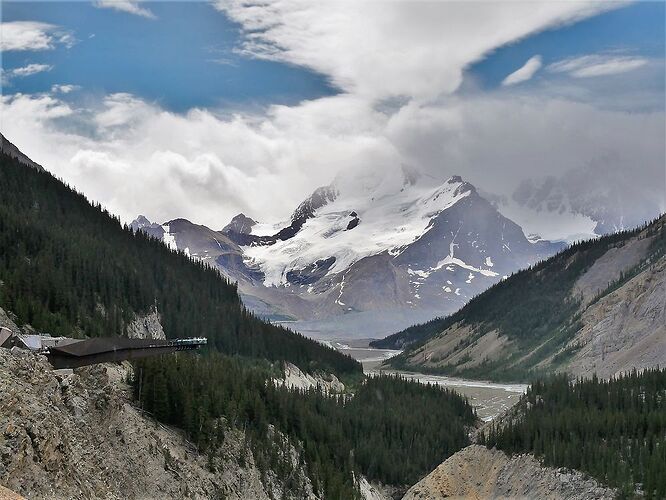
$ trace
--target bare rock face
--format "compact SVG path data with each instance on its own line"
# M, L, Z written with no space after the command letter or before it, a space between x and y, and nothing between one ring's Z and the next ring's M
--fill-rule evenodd
M563 369L577 376L589 376L594 373L601 377L605 378L625 372L635 368L639 370L656 366L663 366L666 361L666 257L663 257L648 270L637 275L616 290L600 299L585 309L581 317L581 328L574 339L570 342L570 346L578 350L571 360Z
M580 500L603 499L611 499L615 497L615 490L603 487L593 479L588 479L580 472L542 466L533 456L527 454L510 457L501 451L478 445L471 445L450 457L427 476L407 491L402 500L433 500L454 497L471 499L524 498Z
M2 486L0 486L0 500L22 500L25 498L7 489Z
M223 446L216 453L212 463L178 432L163 426L145 416L132 403L129 386L124 382L130 365L99 365L76 370L69 374L55 374L45 358L26 351L0 349L0 484L28 498L71 499L205 498L252 499L283 498L278 483L269 479L263 482L240 430L227 430Z
M0 307L0 327L4 327L16 333L21 331L19 328L8 314Z
M311 375L303 372L296 366L290 363L285 363L284 368L284 377L280 379L274 379L274 383L279 386L283 385L291 389L305 391L319 387L326 393L341 393L345 391L345 386L334 374L320 375Z
M156 309L147 314L142 316L137 316L134 321L127 326L127 334L128 338L137 339L165 339L166 337L161 322L161 317Z

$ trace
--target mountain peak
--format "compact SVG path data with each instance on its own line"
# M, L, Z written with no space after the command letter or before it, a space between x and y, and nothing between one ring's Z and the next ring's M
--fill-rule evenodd
M135 232L141 231L157 239L162 239L165 232L164 228L160 224L152 222L146 217L143 215L139 215L130 223L129 227Z
M135 226L140 228L145 226L149 226L153 223L148 219L144 215L140 214L130 223L130 226L134 227Z
M291 217L292 223L297 222L302 224L306 220L314 215L314 211L335 200L339 194L337 189L333 185L318 187L311 195L298 206Z
M239 213L231 219L231 221L220 231L224 233L233 232L241 234L250 234L253 228L258 222L242 213Z

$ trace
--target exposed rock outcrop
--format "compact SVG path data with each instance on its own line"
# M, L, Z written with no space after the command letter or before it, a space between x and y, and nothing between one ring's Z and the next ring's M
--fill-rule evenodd
M129 386L124 382L127 369L112 365L99 365L78 370L70 374L59 374L53 371L44 358L26 351L0 349L0 484L30 498L69 499L200 498L255 499L282 498L282 493L277 482L269 478L265 484L240 431L227 430L223 444L212 461L201 455L180 433L165 427L145 416L132 403Z
M161 318L157 310L155 309L149 313L142 316L138 316L127 326L127 337L134 339L165 339L166 337L161 322Z
M509 498L562 499L572 500L611 499L615 497L615 491L600 485L595 480L587 478L580 472L542 466L532 455L518 455L510 457L501 451L478 445L471 445L454 454L409 490L402 500L434 500L446 498L486 499Z
M364 476L361 476L358 481L358 484L361 495L364 500L390 500L393 498L389 493L384 491L380 485L374 485L369 482Z
M341 393L345 391L345 386L334 374L320 375L311 375L303 372L296 366L290 363L285 363L284 368L284 378L273 379L276 385L284 385L289 388L300 390L308 390L313 388L320 387L325 393Z
M25 498L7 489L2 486L0 486L0 500L22 500Z
M20 332L20 328L16 324L7 312L0 308L0 327L4 327L7 328L13 332L16 333Z

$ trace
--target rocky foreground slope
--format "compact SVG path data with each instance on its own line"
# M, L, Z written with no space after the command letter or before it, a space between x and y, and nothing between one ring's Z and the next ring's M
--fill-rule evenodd
M212 458L202 455L178 433L153 421L132 404L129 386L125 383L126 369L107 364L77 370L71 374L58 374L52 371L45 358L25 351L0 349L0 484L29 498L70 499L95 498L121 499L142 498L200 498L255 499L282 498L282 492L272 480L270 471L266 480L254 465L251 451L246 447L242 432L226 431L224 444Z
M595 480L587 478L580 472L541 466L533 456L525 454L510 457L501 451L478 445L471 445L453 455L410 489L402 500L430 500L448 498L484 499L497 498L523 498L585 500L615 499L615 491L599 485Z

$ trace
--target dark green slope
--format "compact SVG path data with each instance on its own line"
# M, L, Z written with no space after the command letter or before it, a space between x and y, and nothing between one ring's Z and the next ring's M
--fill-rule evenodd
M137 314L143 314L157 305L167 337L207 336L211 348L227 354L290 361L307 371L322 370L339 374L362 372L360 365L352 359L300 335L259 320L243 308L234 284L227 282L216 270L191 260L182 253L174 253L159 242L140 233L135 234L99 206L92 206L85 197L66 186L47 172L28 167L6 154L0 154L0 307L15 313L21 324L29 323L38 330L65 336L98 336L123 335L127 325Z
M303 498L302 485L294 484L293 462L284 459L282 439L272 429L277 430L295 444L298 458L294 463L303 464L315 490L323 493L322 498L333 500L362 499L352 478L362 474L370 480L393 485L404 490L456 451L469 444L468 431L477 421L470 404L456 393L436 385L426 385L390 376L371 377L358 387L353 397L335 397L314 389L301 392L273 385L260 365L252 367L233 358L216 355L196 356L181 355L147 359L136 363L135 394L145 408L163 422L183 428L192 441L214 462L220 440L229 425L243 429L260 472L273 471L285 482L286 489L296 498Z

